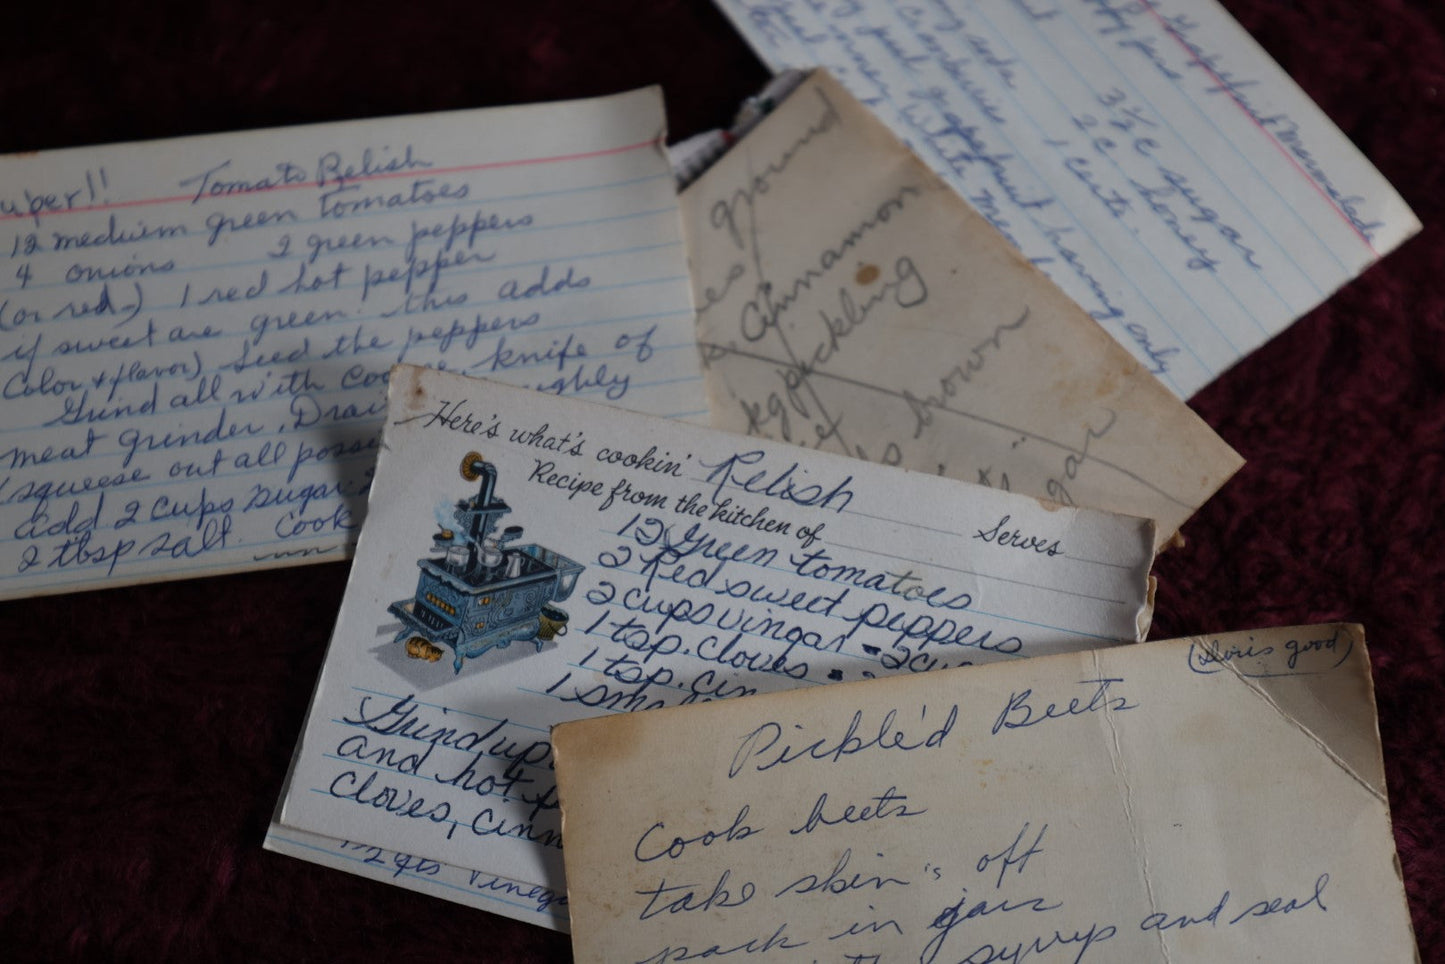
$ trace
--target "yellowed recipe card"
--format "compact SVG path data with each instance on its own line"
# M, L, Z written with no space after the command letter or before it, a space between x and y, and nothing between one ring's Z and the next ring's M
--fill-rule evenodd
M1391 831L1367 652L1359 626L1328 625L1201 637L565 723L552 731L566 838L565 856L576 960L582 964L660 964L711 958L805 964L1199 962L1412 962L1416 953Z
M826 72L818 69L773 113L682 195L712 425L1072 504L1154 519L1160 545L1240 467L1239 456L924 164Z

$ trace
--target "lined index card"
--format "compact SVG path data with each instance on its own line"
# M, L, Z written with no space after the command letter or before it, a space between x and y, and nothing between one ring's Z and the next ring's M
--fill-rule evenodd
M1180 397L1188 398L1421 227L1401 198L1289 78L1213 0L1149 0L1140 4L1092 0L1013 0L1009 2L858 0L717 0L762 59L773 68L826 66L995 226Z
M652 89L605 99L232 134L0 157L0 527L0 598L341 557L355 540L376 455L388 368L399 362L430 365L666 415L697 416L703 407L685 261L672 179L659 145L664 124L660 93Z

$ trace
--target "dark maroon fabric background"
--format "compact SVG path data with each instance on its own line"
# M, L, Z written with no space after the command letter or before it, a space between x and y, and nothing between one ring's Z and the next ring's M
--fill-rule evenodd
M566 937L261 850L261 845L343 590L346 566L328 565L0 604L0 958L569 962ZM1340 619L1364 623L1370 643L1398 847L1423 960L1445 960L1445 582L1440 501L1445 462L1445 245L1441 240L1445 6L1439 0L1224 0L1226 5L1398 188L1426 225L1422 234L1199 395L1194 407L1249 463L1185 529L1188 546L1161 559L1154 637ZM709 0L531 0L511 3L133 2L70 4L30 0L8 4L0 29L0 152L604 94L652 83L664 85L674 138L721 123L766 74Z

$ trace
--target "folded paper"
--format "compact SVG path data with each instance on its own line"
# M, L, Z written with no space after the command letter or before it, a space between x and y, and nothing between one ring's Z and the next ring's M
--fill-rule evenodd
M1413 962L1415 950L1392 838L1367 655L1359 626L1327 625L1209 636L564 724L553 734L568 845L565 854L577 962L668 962L734 955L748 960L868 962L1129 961Z

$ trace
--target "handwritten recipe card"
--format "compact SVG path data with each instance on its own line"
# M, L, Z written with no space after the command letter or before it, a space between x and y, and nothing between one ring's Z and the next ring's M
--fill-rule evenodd
M652 89L605 99L231 134L0 157L0 598L341 557L354 544L375 457L388 369L398 362L434 365L670 416L703 414L689 287L673 182L660 146L665 121L659 91Z
M716 0L763 60L773 68L826 66L1004 235L1180 397L1189 397L1421 227L1400 197L1329 120L1214 0L1153 0L1131 3L1090 0L809 0Z
M1330 625L1196 638L566 724L553 732L567 836L566 862L578 964L654 964L717 957L810 964L1163 961L1410 962L1417 959L1390 823L1368 660L1359 626Z
M1240 458L1061 291L1031 265L824 70L819 70L683 194L682 201L713 425L1051 499L1155 519L1161 545L1240 466Z
M1148 624L1147 584L1154 539L1151 521L1057 506L1014 494L425 369L402 365L392 373L387 421L368 513L335 631L268 846L554 927L566 926L561 833L549 728L560 721L1108 645L1142 639Z

